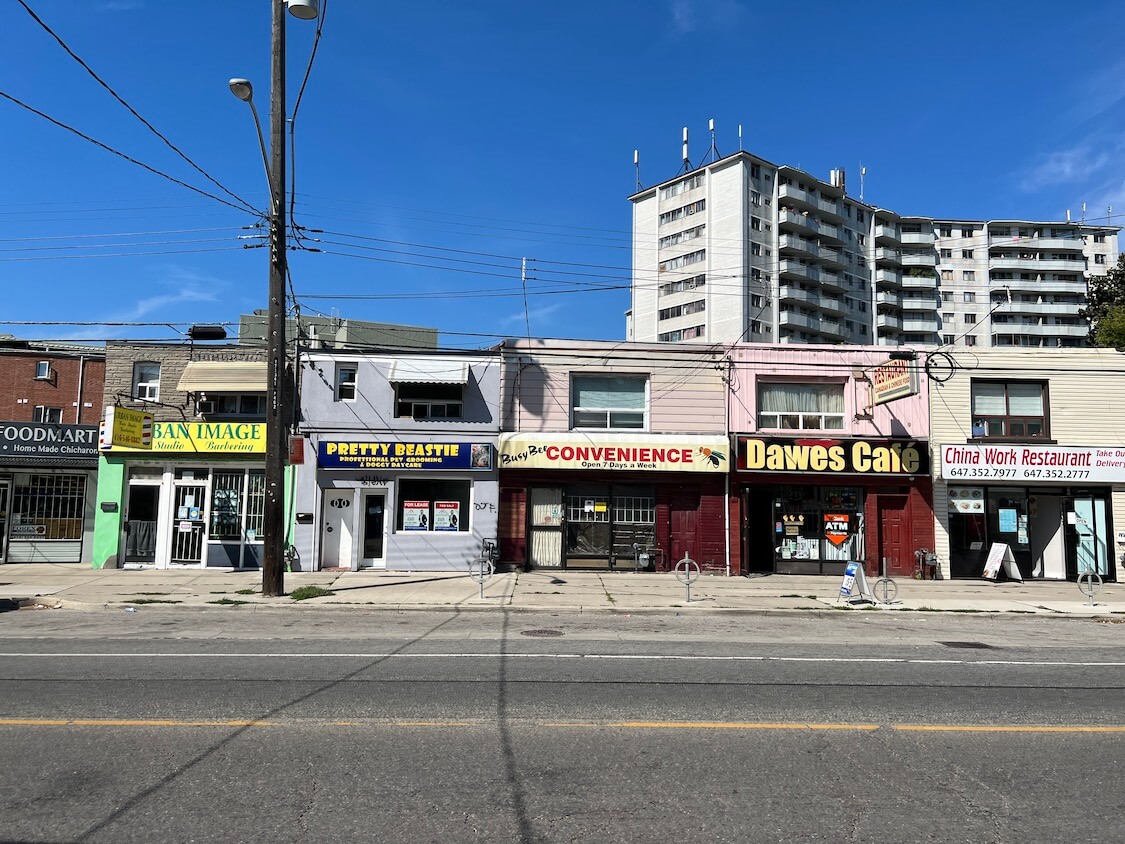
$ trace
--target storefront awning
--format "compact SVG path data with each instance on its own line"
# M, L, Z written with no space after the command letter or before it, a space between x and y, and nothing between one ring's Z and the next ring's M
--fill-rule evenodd
M388 379L392 383L466 384L468 378L468 363L447 360L414 360L407 359L394 361Z
M263 362L245 361L233 362L193 361L188 363L177 385L178 390L194 393L242 393L265 392L267 388L267 364Z

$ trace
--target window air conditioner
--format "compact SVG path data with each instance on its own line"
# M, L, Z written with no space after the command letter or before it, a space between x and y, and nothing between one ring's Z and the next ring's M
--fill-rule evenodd
M214 400L199 400L196 405L198 415L207 415L215 413L216 408L216 404Z

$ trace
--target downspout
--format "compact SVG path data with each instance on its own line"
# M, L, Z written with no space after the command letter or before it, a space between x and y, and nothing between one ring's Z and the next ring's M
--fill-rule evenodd
M77 392L76 413L75 424L81 424L81 413L83 404L84 378L84 368L86 360L85 355L80 355L79 360L79 372Z

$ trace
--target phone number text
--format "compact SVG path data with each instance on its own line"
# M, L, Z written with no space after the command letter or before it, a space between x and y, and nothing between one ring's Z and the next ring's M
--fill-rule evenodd
M995 467L949 467L944 471L944 475L949 478L992 478L996 479L1011 478L1059 479L1086 479L1090 477L1090 470L1037 468Z

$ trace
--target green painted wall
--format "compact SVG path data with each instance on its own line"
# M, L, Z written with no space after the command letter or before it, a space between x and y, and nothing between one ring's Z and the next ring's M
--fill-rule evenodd
M99 458L98 477L92 555L92 568L120 568L119 554L122 531L124 507L125 473L126 463L122 457L112 457L102 454ZM101 505L106 502L116 503L116 512L104 512Z

